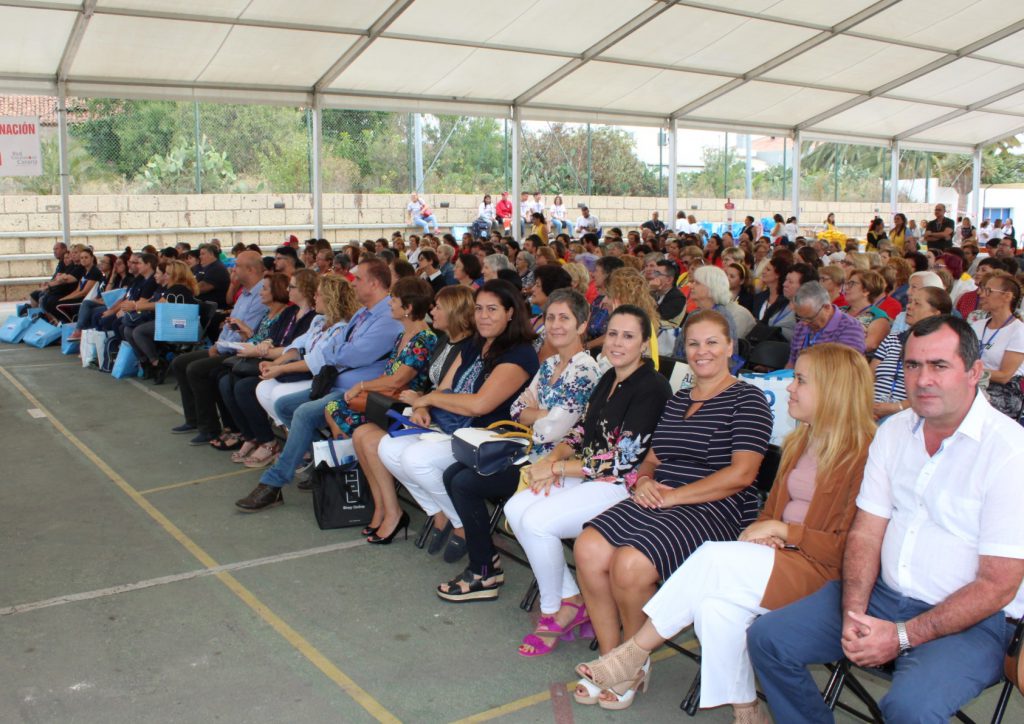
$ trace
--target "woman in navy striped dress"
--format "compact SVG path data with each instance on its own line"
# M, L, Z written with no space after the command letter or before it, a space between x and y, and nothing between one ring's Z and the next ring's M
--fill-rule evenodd
M728 322L719 312L707 311L690 316L683 329L687 360L694 372L695 387L678 392L669 400L654 435L652 448L637 470L638 476L630 497L590 521L574 545L579 582L603 654L637 632L646 618L641 608L655 592L658 582L667 578L705 541L731 541L758 516L759 500L752 487L772 433L772 414L762 391L730 375L728 365L733 349ZM596 704L600 693L591 683L581 679L574 698L582 704Z

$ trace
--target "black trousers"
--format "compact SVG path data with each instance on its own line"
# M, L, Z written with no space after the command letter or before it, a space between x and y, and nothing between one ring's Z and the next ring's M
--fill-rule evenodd
M443 478L445 487L463 524L466 538L470 569L475 573L485 575L492 565L492 558L495 552L489 528L490 516L486 504L488 500L505 500L517 490L520 476L520 466L511 466L490 476L481 475L473 469L456 462L444 471Z
M132 327L125 326L121 329L124 339L135 351L140 363L147 364L159 358L158 344L155 340L155 321L151 320Z
M227 372L223 364L224 357L220 355L211 357L208 350L203 349L177 356L170 365L178 384L186 423L196 426L200 432L218 436L222 430L221 422L232 429L236 429L229 410L221 403L218 391L219 377Z

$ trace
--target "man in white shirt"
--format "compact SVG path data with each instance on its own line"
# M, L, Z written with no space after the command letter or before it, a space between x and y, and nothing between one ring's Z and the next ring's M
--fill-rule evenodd
M962 319L942 315L918 323L907 339L904 356L905 380L911 408L888 419L872 443L857 504L858 509L846 543L842 582L832 581L815 594L761 617L748 631L749 653L776 721L827 722L834 720L805 666L846 658L858 666L872 667L895 661L892 687L878 704L887 722L948 721L955 712L1001 678L1004 654L1013 630L1004 617L1024 614L1024 598L1019 593L1024 572L1024 428L992 407L977 389L983 370L976 336Z
M596 216L591 215L588 206L581 206L581 214L577 219L575 225L575 229L577 236L581 236L586 233L593 233L597 234L600 228L599 221Z

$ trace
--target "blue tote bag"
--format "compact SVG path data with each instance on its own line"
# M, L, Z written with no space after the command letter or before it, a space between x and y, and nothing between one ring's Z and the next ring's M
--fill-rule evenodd
M38 319L29 326L22 339L23 343L40 349L55 343L61 339L61 332L60 328L41 319Z
M69 337L76 331L76 324L72 323L68 323L60 325L61 341L61 352L65 355L78 355L80 348L79 340L69 340Z
M117 354L111 369L111 376L117 379L136 377L140 371L137 357L132 346L126 343L121 343L118 349Z
M27 316L22 317L15 315L10 315L0 329L0 342L15 344L20 343L24 335L32 323L32 319Z
M127 292L127 288L124 287L102 292L100 295L105 306L109 308L111 307L123 298Z
M200 334L199 313L199 305L170 301L173 297L168 297L168 301L162 302L155 305L156 313L155 340L160 342L183 343L189 343L198 342Z

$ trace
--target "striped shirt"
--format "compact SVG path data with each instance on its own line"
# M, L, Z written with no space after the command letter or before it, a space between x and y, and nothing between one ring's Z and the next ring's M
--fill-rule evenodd
M833 315L825 327L814 333L805 322L798 323L795 328L791 343L791 349L788 367L792 369L800 352L804 349L819 343L834 342L851 347L860 352L865 353L865 329L859 321L833 305Z
M895 402L907 399L904 383L904 375L902 361L902 352L905 337L905 333L890 333L879 345L873 355L873 359L878 360L879 364L875 371L874 396L874 402Z

